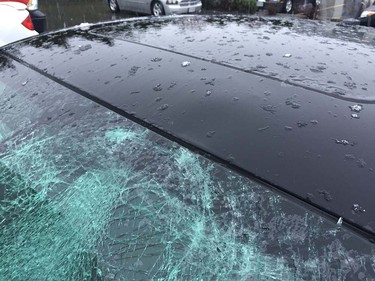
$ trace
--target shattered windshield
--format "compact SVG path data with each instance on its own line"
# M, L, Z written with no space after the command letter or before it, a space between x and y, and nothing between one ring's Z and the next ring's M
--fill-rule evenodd
M373 244L355 235L334 219L324 217L275 192L265 184L243 176L154 133L143 127L35 73L13 61L3 58L3 70L0 75L0 208L0 280L302 280L368 280L375 277L375 248Z

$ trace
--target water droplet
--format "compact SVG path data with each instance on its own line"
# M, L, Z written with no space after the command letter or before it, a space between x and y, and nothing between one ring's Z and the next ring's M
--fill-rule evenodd
M291 108L296 109L300 108L301 106L301 105L293 101L289 98L285 101L285 103L287 106L291 106Z
M335 143L338 144L344 145L345 146L351 144L349 141L342 139L344 140L341 140L335 139Z
M152 62L158 62L162 61L162 58L154 57L156 58L152 58L151 61Z
M234 97L233 100L234 101L238 101L240 99L238 97Z
M132 66L128 73L128 76L131 77L131 76L135 76L137 72L140 68L141 67L136 66Z
M285 128L284 126L285 130L290 131L294 128L290 126L285 126Z
M265 90L264 95L269 96L271 95L271 92L270 91L266 91Z
M355 119L359 119L360 118L358 114L357 113L353 113L352 112L351 117Z
M364 167L368 164L363 160L365 159L359 158L356 163L357 163L358 167L362 168L366 168Z
M297 126L300 128L305 127L308 125L306 122L297 122Z
M310 123L314 125L317 125L318 123L318 121L316 120L311 120Z
M310 68L310 71L315 73L319 73L324 72L320 69L316 68Z
M351 90L353 90L357 88L356 83L352 82L344 82L344 86L350 89Z
M204 83L207 85L215 86L215 80L217 79L214 78L209 81Z
M272 105L265 105L260 107L262 108L262 109L267 112L274 114L277 110L276 111L276 106Z
M154 86L153 89L155 91L162 91L162 89L161 84L158 84Z
M208 133L207 131L206 137L210 138L214 136L216 133L215 131L209 131Z
M29 81L24 81L23 83L22 81L22 86L25 86L28 82Z
M343 222L343 219L344 218L340 217L337 222L337 225L340 226L341 226Z
M318 190L318 192L327 202L328 200L328 202L333 200L333 198L330 193L329 191L325 190Z
M207 90L205 96L209 96L213 93L212 92L211 90Z
M285 54L283 57L289 58L293 56L292 55L288 53L289 54Z
M169 90L176 86L178 84L175 82L171 82L170 86L168 87L168 91Z
M357 112L361 112L363 109L362 105L356 104L348 107L352 110L350 111Z
M158 102L162 100L162 97L157 97L155 101Z
M261 132L266 130L270 128L270 126L266 126L264 127L258 128L257 131Z
M308 201L312 202L314 198L314 197L313 193L307 193L306 198Z
M168 109L169 105L167 104L165 104L158 108L159 111L163 111L167 109Z
M184 67L190 66L191 63L189 61L185 61L181 63L181 66Z
M233 163L235 159L235 157L231 154L230 153L227 157L227 161L230 163Z
M352 208L353 212L358 214L359 213L365 213L366 211L365 209L358 204L353 204Z
M347 154L343 157L345 157L345 160L355 160L355 156L352 154Z
M83 46L79 46L79 51L82 51L80 52L85 51L86 51L92 48L93 47L89 44Z

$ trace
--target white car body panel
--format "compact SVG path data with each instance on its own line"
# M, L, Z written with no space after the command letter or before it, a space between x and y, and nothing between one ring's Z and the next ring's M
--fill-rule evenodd
M29 15L26 5L16 2L0 2L0 47L9 43L38 34L35 30L30 30L21 24Z

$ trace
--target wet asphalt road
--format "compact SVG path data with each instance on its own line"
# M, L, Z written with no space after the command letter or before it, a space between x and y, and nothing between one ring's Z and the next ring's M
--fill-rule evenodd
M107 0L39 0L39 8L47 17L47 31L51 31L80 24L84 22L95 23L95 22L106 21L124 18L134 17L143 15L135 13L123 12L116 14L111 13L108 7ZM216 12L210 11L202 11L203 14L216 14ZM279 16L288 16L284 14L279 14Z
M135 16L137 14L121 13L116 15L111 13L108 8L106 0L39 0L39 8L47 17L47 31L49 31L72 26L85 22L92 22L105 21Z
M111 13L108 7L107 0L39 0L39 8L47 17L47 31L50 31L72 26L85 22L93 23L131 17L140 16L139 14L122 12L118 14ZM319 16L327 19L332 17L332 15L326 11L332 11L323 7L324 13ZM322 6L332 6L332 0L324 0ZM217 14L212 11L203 11L202 14ZM278 17L289 17L293 15L282 14L278 14ZM260 11L260 15L265 16L267 15L266 11ZM350 10L345 12L346 18L350 14ZM300 14L293 16L302 17L306 17Z
M47 17L47 27L46 31L51 31L76 25L85 22L93 23L102 21L106 21L132 17L143 16L145 15L141 14L121 11L119 14L113 14L108 7L107 0L39 0L39 8ZM203 14L211 14L216 12L210 11L202 11Z

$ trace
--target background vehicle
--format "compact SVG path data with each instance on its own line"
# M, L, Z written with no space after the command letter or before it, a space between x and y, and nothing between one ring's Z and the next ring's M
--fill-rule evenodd
M31 17L33 24L35 30L39 33L41 33L45 31L46 27L46 17L42 12L38 10L38 0L0 0L0 2L15 2L22 3L26 5Z
M15 2L0 2L0 46L7 44L11 42L38 34L34 29L33 23L26 5L21 3Z
M338 21L349 18L355 18L359 17L362 12L374 2L371 0L356 0L352 1L332 0L319 1L313 0L283 0L279 1L268 1L268 3L280 3L278 12L298 14L303 14L312 19L318 18L321 19L326 19Z
M32 38L3 47L0 53L0 280L337 280L374 280L375 232L375 172L375 133L375 113L374 82L371 59L366 54L373 49L374 30L360 26L352 29L318 22L272 18L266 21L254 17L228 16L183 16L127 20L81 26Z
M326 1L321 1L319 12L319 19L325 19L338 21L351 19L360 17L361 13L368 7L372 5L373 0L356 0L352 1L334 0L328 0Z
M201 0L108 0L109 7L112 12L118 12L121 10L143 13L147 14L151 14L155 16L175 14L192 13L200 13L202 5Z
M273 1L268 0L265 5L269 7L272 5L274 6L273 9L276 9L275 12L279 12L291 14L304 14L310 18L315 18L318 8L320 2L315 0L287 0Z
M370 26L375 27L375 6L373 5L364 10L361 14L359 20L360 20L360 24L364 26Z
M38 9L38 0L28 0L28 9L30 12L31 17L34 25L35 30L40 33L44 32L46 29L46 15Z
M302 0L285 0L284 9L283 7L283 12L288 13L303 13L309 16L314 13L314 11L316 8L317 4L315 0L308 0L310 1Z

